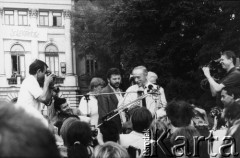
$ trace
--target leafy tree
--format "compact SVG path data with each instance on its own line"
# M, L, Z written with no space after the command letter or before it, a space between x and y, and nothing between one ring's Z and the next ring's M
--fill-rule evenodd
M196 0L182 0L178 1L174 0L152 0L150 1L134 0L124 1L120 4L114 6L112 13L108 20L112 31L112 39L111 47L116 56L121 56L121 61L124 65L124 69L129 73L134 66L139 65L146 65L149 70L156 72L159 74L162 85L166 86L166 90L171 97L169 98L190 98L195 96L201 92L199 87L198 54L204 43L202 39L208 31L211 32L215 19L218 15L218 6L214 1ZM171 88L174 87L179 87L177 91ZM183 90L189 93L182 93Z
M75 1L75 10L73 14L73 31L72 29L74 43L77 51L80 57L86 57L86 55L92 55L96 58L97 62L101 64L101 68L99 70L95 75L100 76L104 76L106 70L109 66L114 64L111 59L111 55L110 51L108 47L110 39L110 34L106 25L106 21L107 9L112 2L111 0L97 1L91 1L85 0L87 1Z
M217 59L221 51L229 49L239 53L239 29L240 11L239 2L234 2L210 0L137 0L105 1L97 0L90 2L80 1L88 4L82 5L79 1L76 5L76 12L74 24L75 29L74 34L74 39L81 54L92 53L105 64L102 75L109 67L116 66L120 66L126 76L131 72L132 68L138 65L145 65L149 70L157 73L160 78L160 85L164 86L168 99L179 98L183 99L198 98L203 92L200 87L200 82L204 77L199 67L207 63L212 59ZM79 13L84 10L84 17ZM83 6L89 6L84 9L80 8Z

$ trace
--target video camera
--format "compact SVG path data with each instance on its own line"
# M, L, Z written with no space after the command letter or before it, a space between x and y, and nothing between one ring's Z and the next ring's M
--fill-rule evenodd
M217 60L211 60L208 64L209 70L210 68L210 73L214 75L215 77L215 73L217 76L218 72L219 74L222 69L221 62L220 64L220 59L215 59Z
M210 60L210 62L209 63L204 65L199 68L202 69L202 67L209 67L210 73L211 75L214 79L215 80L217 81L224 77L225 72L220 62L220 58L215 60ZM201 82L200 84L202 89L204 90L208 90L209 88L209 83L207 79L205 77Z

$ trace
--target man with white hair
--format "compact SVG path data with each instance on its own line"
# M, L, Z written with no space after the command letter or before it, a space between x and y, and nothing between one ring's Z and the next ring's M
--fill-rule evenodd
M129 104L127 103L129 103L135 100L139 97L140 97L139 92L140 91L144 92L143 93L143 95L148 93L149 92L153 91L158 93L157 95L155 94L150 94L144 99L140 103L140 105L138 101L135 105L143 106L147 106L146 107L152 114L154 116L157 110L162 107L165 107L167 103L163 89L162 88L161 92L157 85L155 85L148 80L148 72L145 66L138 66L134 68L132 72L133 77L136 84L129 87L126 92L126 95L124 96L123 103L118 106ZM154 76L149 76L150 78L154 78ZM151 71L150 75L152 73Z
M158 77L157 74L151 71L148 71L147 79L150 83L154 84L158 83L157 82Z

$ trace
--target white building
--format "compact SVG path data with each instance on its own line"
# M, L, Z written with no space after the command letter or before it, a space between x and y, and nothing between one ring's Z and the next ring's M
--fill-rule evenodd
M16 97L17 97L18 92L21 85L21 80L28 76L29 66L33 60L38 59L46 62L50 70L58 76L56 80L60 86L61 94L64 97L69 97L69 95L74 95L78 93L78 89L76 73L75 51L73 51L72 46L70 28L71 30L71 12L73 4L73 0L0 0L0 99L9 101ZM69 101L72 107L78 103L78 98L70 98Z

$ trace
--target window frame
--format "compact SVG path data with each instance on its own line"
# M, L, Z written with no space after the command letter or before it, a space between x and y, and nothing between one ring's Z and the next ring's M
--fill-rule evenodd
M86 73L90 75L95 75L98 70L98 64L96 60L95 59L87 58L86 61Z
M7 25L14 25L15 23L14 24L14 10L4 10L4 24ZM7 14L5 13L10 11L12 11L13 13L13 14ZM6 23L7 19L6 21L6 17L8 17L8 23ZM12 23L9 22L11 22L11 18L10 18L12 15Z
M62 12L58 11L53 11L52 14L52 19L53 17L52 22L53 22L52 25L54 27L61 27L63 23ZM58 22L57 18L60 18L61 21L59 25L58 24L57 20ZM54 19L56 16L56 25L54 25ZM54 13L58 13L61 15L54 15Z
M23 76L21 77L25 77L26 75L26 63L25 52L24 47L20 44L17 43L13 45L10 50L11 59L12 71L12 75L13 75L15 71L17 74ZM13 70L14 66L13 65L13 56L16 56L16 62L17 62L16 64L17 68L16 66L16 71ZM19 57L23 56L23 60L21 63L21 58ZM21 68L21 67L23 64L23 72ZM13 47L18 47L16 48Z
M45 50L44 54L45 52L45 61L49 68L52 72L53 73L58 76L60 75L60 69L59 65L60 65L59 59L59 55L58 48L53 44L48 44L50 45L46 46ZM47 51L47 48L50 46L52 46L56 48L56 50L51 52L52 51ZM53 66L54 70L51 70L52 65L51 61L51 57L53 60ZM48 57L48 62L47 60ZM56 63L57 61L57 65Z
M13 58L12 60L13 56L16 56L17 64L17 68L15 72L17 72L17 74L22 76L24 78L26 75L26 71L25 58L25 54L22 52L18 52L16 51L14 52L15 51L11 52L11 58L12 64L11 62L12 66L12 75L14 73L13 68ZM24 71L21 70L21 60L20 62L21 58L20 60L21 55L24 59L23 63L24 67Z
M49 11L39 11L39 26L49 26L50 25L49 22L49 18L50 20L49 15ZM41 17L43 17L43 23L45 24L41 24ZM47 15L41 15L41 13L47 13ZM44 23L47 21L47 24ZM46 17L47 19L48 20L45 19Z
M18 10L18 24L20 26L27 26L28 24L28 11L24 10ZM23 15L19 14L21 12L25 12L26 14L27 15ZM19 23L20 21L20 15L22 18L22 24ZM24 24L24 17L26 17L26 24Z

